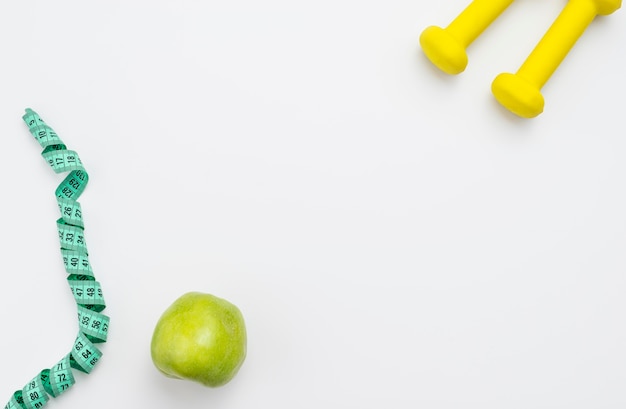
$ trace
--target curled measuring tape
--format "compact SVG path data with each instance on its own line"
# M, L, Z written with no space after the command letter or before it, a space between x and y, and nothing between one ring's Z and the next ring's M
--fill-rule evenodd
M105 306L100 283L96 281L88 258L81 207L77 201L87 185L88 175L75 151L69 150L54 131L32 109L26 109L26 113L23 117L31 133L40 144L43 149L42 155L56 173L70 172L56 189L57 202L62 216L57 221L61 251L66 270L68 283L77 305L79 330L70 352L49 369L44 369L21 389L14 392L4 409L37 409L42 407L49 401L49 395L55 398L70 388L76 382L71 368L89 374L103 354L94 344L106 342L109 324L109 317L101 313Z

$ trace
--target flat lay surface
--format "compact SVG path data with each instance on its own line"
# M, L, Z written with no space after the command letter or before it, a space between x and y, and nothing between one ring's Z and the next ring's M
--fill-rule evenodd
M102 358L90 375L76 374L76 386L46 404L50 408L410 408L623 408L626 404L626 297L626 146L623 96L626 91L626 8L594 20L544 87L545 111L534 119L521 119L501 107L491 93L491 82L501 73L517 71L567 1L515 1L467 49L469 63L463 73L452 77L437 70L423 55L417 39L429 25L447 26L470 0L196 1L119 1L96 2L27 0L0 5L1 71L0 123L5 147L0 172L4 185L0 299L2 332L0 398L7 400L43 368L50 367L69 351L77 332L76 307L66 282L55 223L59 216L54 191L63 177L52 172L21 118L26 107L34 109L80 157L91 179L80 200L92 267L102 286L111 323ZM248 342L246 360L233 381L217 389L162 376L150 360L150 339L160 315L176 298L189 291L210 293L236 304L245 318Z

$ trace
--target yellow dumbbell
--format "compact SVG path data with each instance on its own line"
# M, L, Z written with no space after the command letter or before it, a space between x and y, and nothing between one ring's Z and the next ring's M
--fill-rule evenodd
M436 26L431 26L425 29L420 36L420 44L425 54L433 64L443 71L449 74L459 74L465 70L468 61L466 49L514 0L475 0L444 29Z
M622 0L570 0L552 25L520 68L516 74L504 73L497 76L492 84L492 91L496 99L505 107L512 112L522 117L531 118L536 116L543 112L544 100L540 90L545 84L589 25L597 15L609 15L621 7Z

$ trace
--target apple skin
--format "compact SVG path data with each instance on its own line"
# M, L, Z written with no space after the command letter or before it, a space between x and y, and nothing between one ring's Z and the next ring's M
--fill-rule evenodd
M230 302L210 294L197 292L189 292L178 298L162 315L156 325L151 342L151 357L158 370L169 377L194 381L209 387L217 387L228 383L237 373L246 358L247 336L243 316L238 308Z

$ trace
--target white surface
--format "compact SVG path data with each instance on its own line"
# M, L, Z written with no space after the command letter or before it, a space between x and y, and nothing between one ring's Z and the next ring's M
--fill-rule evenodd
M447 25L468 3L464 0L175 1L21 1L0 5L0 30L2 61L0 115L4 152L0 165L4 186L2 250L2 362L0 398L7 399L43 368L51 366L68 351L76 333L75 311L58 252L54 190L62 178L49 171L20 117L27 106L37 111L82 158L92 179L82 199L92 264L104 291L112 324L102 361L69 392L47 404L51 408L495 408L623 408L626 404L626 297L626 173L624 120L626 17L624 10L594 22L544 89L546 112L534 120L521 120L505 112L490 96L490 82L500 72L516 70L566 2L517 1L469 48L469 68L459 77L442 76L424 59L416 40L426 25ZM164 378L154 368L148 355L151 332L160 314L176 297L189 290L211 292L237 304L248 320L249 355L237 378L218 390Z

